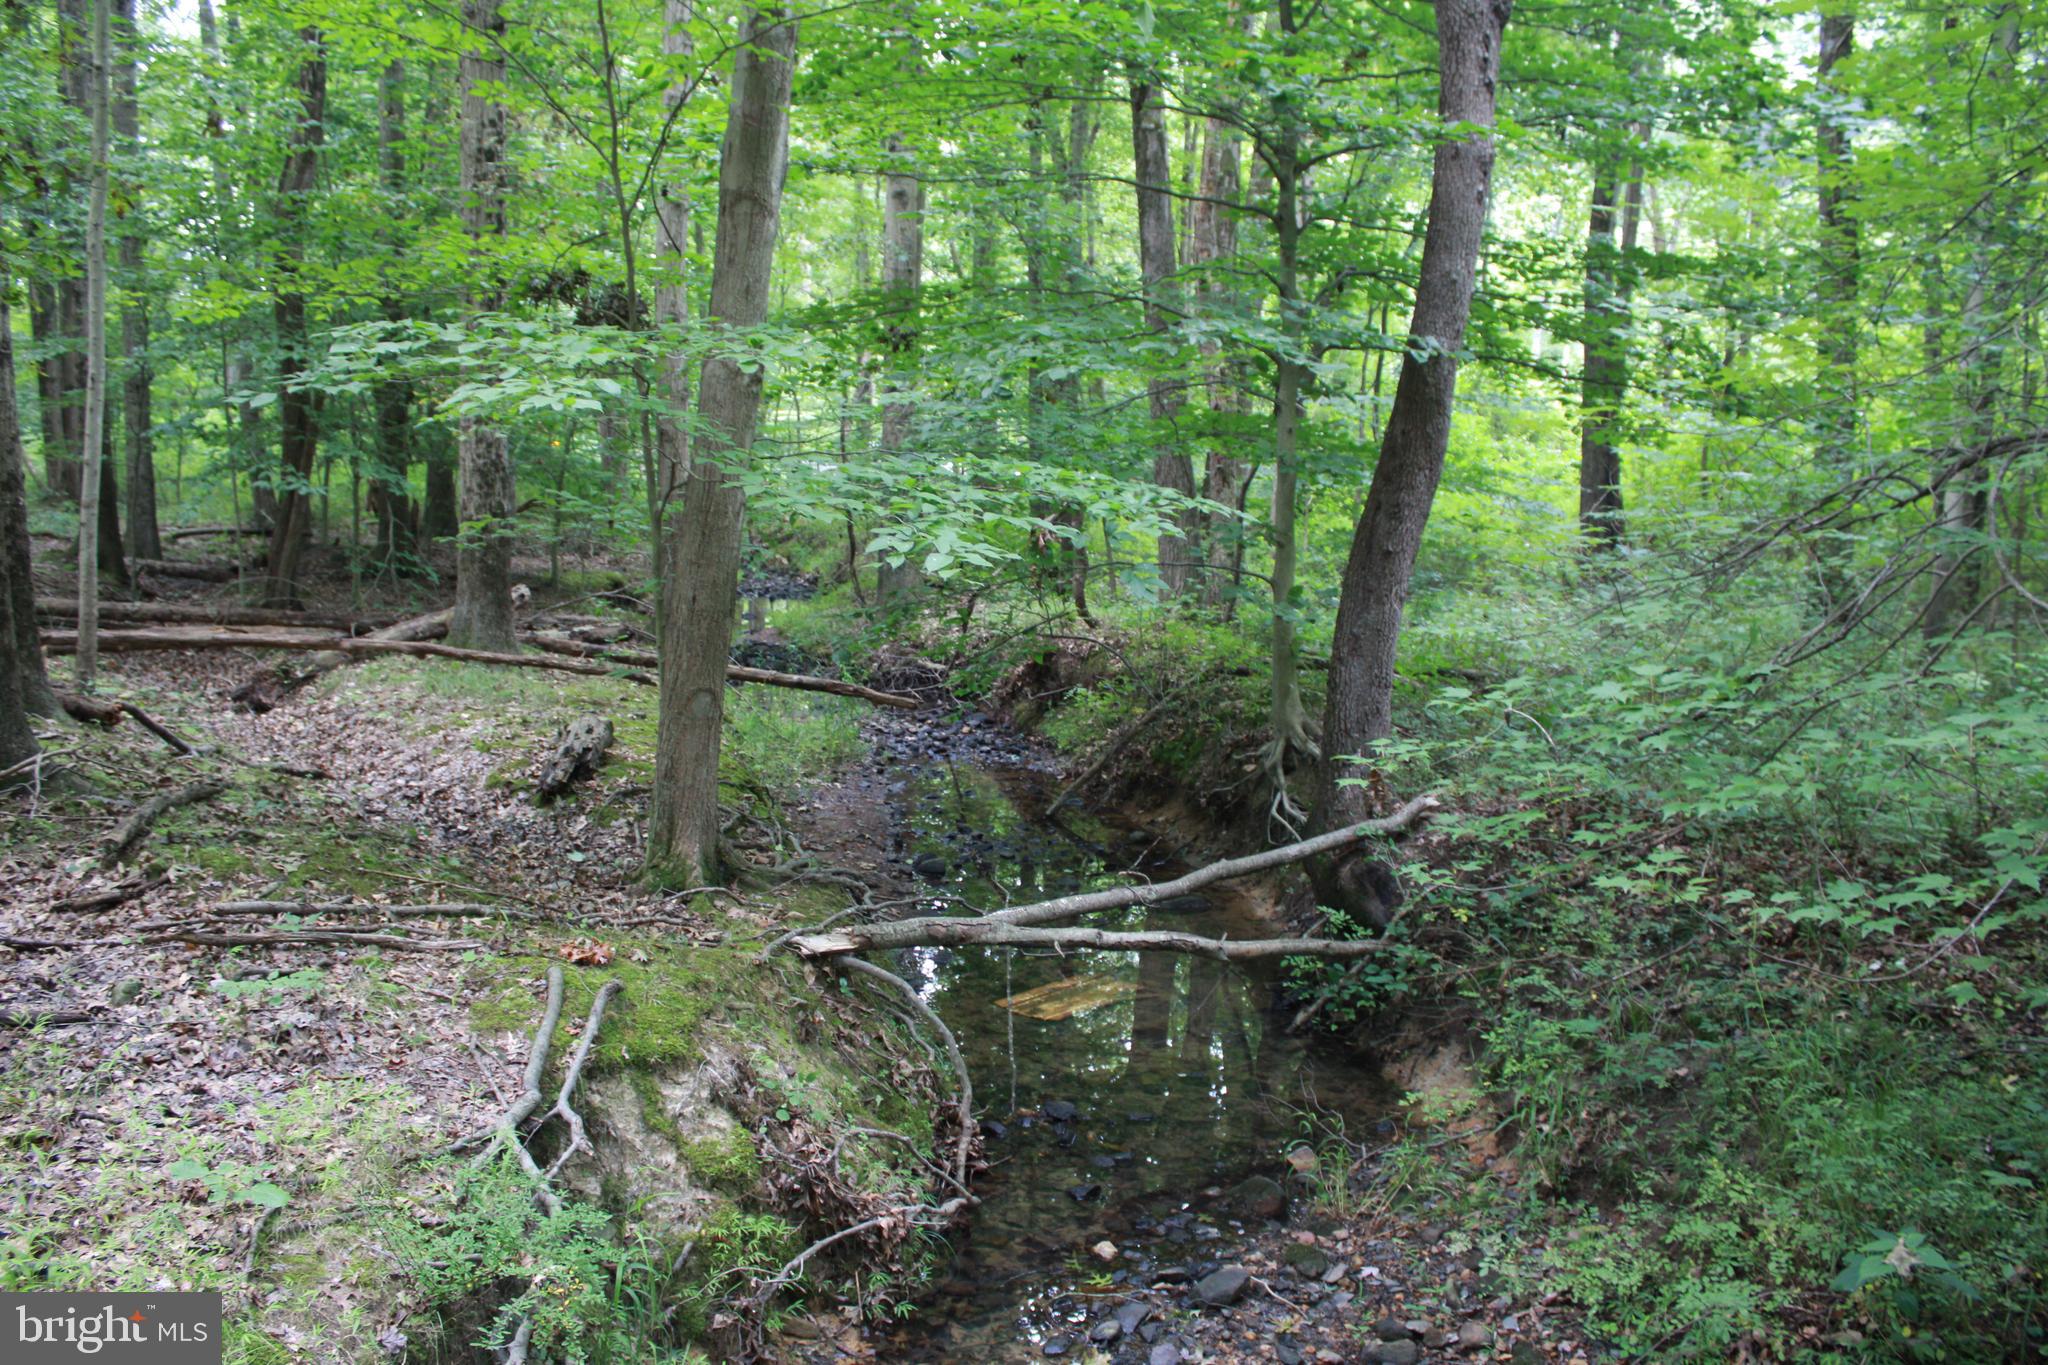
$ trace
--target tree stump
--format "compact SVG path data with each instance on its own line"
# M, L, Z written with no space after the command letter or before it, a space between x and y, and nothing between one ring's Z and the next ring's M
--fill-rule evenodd
M555 750L543 763L538 774L537 795L542 802L551 801L575 784L592 776L603 764L605 753L613 739L613 726L607 719L587 715L568 724L557 738Z

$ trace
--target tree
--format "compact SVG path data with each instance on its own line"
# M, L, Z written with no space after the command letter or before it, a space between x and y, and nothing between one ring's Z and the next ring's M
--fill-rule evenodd
M915 387L919 341L919 293L923 271L925 191L911 164L911 153L900 137L892 135L884 146L889 165L883 197L882 284L886 300L885 347L890 370L883 410L881 449L892 457L903 452L916 410L910 393ZM883 561L877 568L877 597L883 605L902 601L916 588L920 576L916 561L906 558L899 566Z
M1621 153L1605 153L1594 166L1584 285L1584 355L1581 389L1581 441L1579 515L1582 528L1598 544L1611 547L1622 541L1622 473L1617 433L1618 413L1627 385L1626 331L1634 279L1632 260L1640 218L1643 184L1639 167L1630 171ZM1618 191L1625 196L1617 213Z
M368 500L377 524L378 549L387 560L414 551L418 512L406 490L412 461L411 412L413 395L411 383L398 375L380 380L375 389L377 467L370 482ZM401 200L406 190L405 65L396 57L385 65L379 80L379 169L382 186L393 201ZM382 302L385 320L396 323L406 318L406 303L394 289Z
M740 465L753 443L763 381L760 369L731 354L713 353L703 362L698 387L698 423L681 511L664 526L666 571L662 581L660 647L662 681L655 780L649 819L647 869L656 880L693 885L716 879L720 868L717 794L726 666L730 647L744 511ZM720 159L717 231L707 320L733 338L765 321L787 161L790 99L797 29L786 8L750 9L734 61L726 131Z
M1163 294L1174 272L1176 253L1170 186L1171 177L1162 90L1134 76L1130 91L1140 270L1146 293L1145 330L1162 339L1168 334L1169 324ZM1194 492L1192 460L1171 430L1183 403L1180 386L1161 373L1147 380L1148 415L1155 428L1154 479L1161 487L1191 498ZM1163 595L1180 596L1189 583L1194 516L1192 510L1180 513L1178 533L1158 538L1157 557Z
M277 398L280 432L277 510L268 552L268 580L261 595L267 606L297 605L299 565L311 531L311 485L318 434L317 393L298 379L310 361L305 285L301 275L305 266L308 201L316 185L326 117L327 68L323 33L315 26L298 29L302 52L295 83L296 110L274 204L280 244L273 262L278 281L272 304L278 347Z
M153 375L150 357L149 283L145 272L142 198L132 168L124 183L118 253L124 296L122 315L123 423L126 453L127 513L126 543L140 558L161 558L163 549L158 527L151 396ZM142 154L138 112L137 54L141 44L134 0L118 0L119 60L113 116L114 131L132 165Z
M82 693L94 690L97 650L101 477L105 443L107 358L105 301L107 264L105 234L109 178L110 28L108 9L116 0L95 0L93 15L92 134L89 201L85 243L85 293L86 377L84 437L79 506L77 684Z
M4 287L0 285L0 583L5 586L8 639L0 639L0 672L14 676L19 706L33 715L54 716L60 712L46 675L35 621L23 444L17 404L11 309Z
M1446 128L1469 131L1440 140L1434 154L1428 220L1407 347L1365 507L1355 527L1335 624L1324 728L1325 752L1317 816L1325 829L1364 819L1369 789L1352 781L1352 765L1391 733L1395 653L1410 579L1444 463L1456 393L1459 356L1470 315L1479 249L1485 227L1495 151L1492 137L1501 42L1512 0L1436 0L1440 83L1438 114ZM1328 859L1314 869L1319 902L1382 926L1388 909L1367 863Z
M456 599L449 635L451 645L495 652L510 652L516 648L510 591L511 524L516 494L506 435L498 426L478 416L461 417L459 462L462 526L458 540ZM498 244L506 235L506 111L498 92L505 82L506 64L500 48L505 26L496 0L464 0L463 17L470 39L461 59L461 216L472 245L469 305L472 313L495 310L502 305L502 290L496 281Z
M687 323L691 213L687 162L678 139L665 144L666 159L656 189L656 268L663 275L653 297L654 323L681 328ZM650 491L652 531L660 544L661 528L673 501L682 494L690 459L687 427L681 419L689 410L691 390L687 356L675 353L664 356L660 367L662 395L667 407L656 419L657 486ZM666 0L663 54L673 60L693 55L690 0ZM689 87L678 70L663 97L672 125L688 99ZM612 418L606 412L598 428L609 460L613 434L606 429Z

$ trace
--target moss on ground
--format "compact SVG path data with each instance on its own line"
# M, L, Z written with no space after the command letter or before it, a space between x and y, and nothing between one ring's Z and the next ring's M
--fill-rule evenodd
M763 1173L760 1158L750 1134L736 1126L721 1133L680 1143L677 1149L693 1176L706 1187L736 1197L745 1197L757 1191Z

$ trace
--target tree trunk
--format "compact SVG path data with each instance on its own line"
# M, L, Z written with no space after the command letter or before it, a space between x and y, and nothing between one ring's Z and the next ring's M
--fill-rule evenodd
M736 467L751 447L762 387L762 374L715 355L704 361L698 386L699 444L694 448L682 508L665 529L668 571L662 583L660 646L662 673L655 783L649 820L647 871L656 880L693 886L715 878L719 870L718 774L726 665L731 640L744 505ZM744 42L735 52L727 128L720 163L718 223L708 316L717 327L737 331L757 327L765 320L787 158L790 96L797 32L787 10L771 7L747 13Z
M1353 758L1369 757L1375 744L1389 736L1396 646L1410 577L1444 462L1456 392L1457 358L1468 323L1494 159L1493 124L1501 38L1512 0L1436 0L1440 61L1439 120L1481 131L1439 143L1434 154L1431 199L1412 324L1380 455L1345 570L1333 641L1324 733L1323 785L1318 804L1321 827L1334 830L1363 818L1369 803L1366 787L1347 783ZM1380 893L1368 868L1353 860L1327 860L1315 872L1319 903L1383 926L1392 897Z
M1819 424L1829 448L1821 453L1839 458L1855 430L1855 369L1859 346L1859 322L1855 311L1860 281L1860 227L1853 210L1853 151L1836 70L1854 52L1855 11L1846 5L1837 11L1822 14L1816 80L1825 108L1819 121L1818 176L1821 294L1828 308L1821 344L1821 402L1825 405Z
M370 480L368 502L377 523L377 552L386 561L413 553L416 530L416 511L409 494L411 455L410 410L413 390L408 380L393 378L379 380L374 389L377 463ZM385 66L379 80L379 177L394 211L405 191L404 62L395 58ZM404 302L397 297L385 297L381 308L387 322L398 323L408 316Z
M1225 204L1236 200L1241 190L1239 140L1235 129L1221 120L1209 119L1204 130L1201 172L1197 197L1190 207L1186 260L1191 271L1229 260L1237 251L1236 221ZM1235 601L1231 591L1243 548L1238 522L1214 513L1198 517L1197 556L1206 566L1202 595L1204 604L1234 614ZM1249 480L1248 466L1227 453L1230 436L1212 443L1205 463L1203 495L1206 500L1230 508L1242 507ZM1207 362L1206 384L1211 415L1226 417L1244 412L1244 397L1235 361L1221 355L1217 342L1205 340L1200 347ZM1232 288L1223 275L1204 277L1198 291L1214 303L1229 307Z
M148 289L144 268L143 226L140 220L140 186L131 182L123 197L130 205L122 211L119 260L128 299L122 315L122 348L125 367L123 398L128 502L127 543L139 557L161 558L162 548L158 525L151 406L152 369L148 353L149 339ZM141 157L138 102L136 0L117 0L120 59L112 124L123 148L133 157Z
M79 644L76 666L77 690L90 694L95 684L101 495L105 439L107 358L105 304L107 264L105 234L109 175L110 111L109 70L111 62L109 8L114 0L97 0L93 16L92 133L89 200L85 242L85 278L84 322L86 343L84 461L80 479L79 550L78 554Z
M1170 330L1165 298L1175 266L1176 246L1170 193L1171 175L1162 94L1150 84L1134 79L1131 86L1133 153L1141 273L1146 293L1145 323L1147 331L1163 340ZM1148 379L1148 414L1155 431L1154 481L1163 488L1192 498L1194 490L1191 458L1171 431L1183 403L1179 387L1162 373ZM1161 534L1156 548L1162 595L1177 598L1188 586L1195 519L1191 507L1177 514L1177 533Z
M46 286L31 285L31 319L35 337L46 353L38 365L38 385L42 415L45 479L51 489L72 500L80 499L84 444L83 392L87 383L83 345L86 284L82 274L60 278ZM61 99L87 123L91 122L92 58L88 0L56 0L58 87Z
M1631 260L1640 213L1641 175L1628 175L1626 202L1617 233L1617 192L1623 181L1625 158L1615 153L1594 168L1583 295L1585 337L1581 390L1580 524L1596 545L1612 549L1623 539L1621 469L1618 444L1618 412L1627 387L1626 338L1635 272Z
M36 631L25 481L25 460L16 395L11 310L4 294L0 294L0 585L6 588L0 610L7 611L5 638L0 638L0 673L15 679L14 705L36 715L55 717L60 711L46 675ZM0 767L15 760L0 756ZM0 710L9 703L0 698Z
M915 387L919 360L919 292L921 285L925 199L924 183L909 169L911 153L899 136L888 137L885 150L890 165L885 184L882 247L882 282L886 300L884 342L889 369L883 411L881 449L886 456L900 455L907 441L915 411L914 400L908 396ZM917 559L908 556L900 567L882 561L877 567L877 599L884 606L904 600L916 589L921 577Z
M689 316L688 291L691 209L687 184L690 158L675 147L683 140L678 127L657 192L656 269L661 277L653 298L654 325L685 328ZM691 388L686 357L677 351L664 357L660 373L666 408L656 419L657 478L652 529L658 542L667 517L686 485L690 456L687 426L678 418L689 411ZM687 58L695 51L688 25L692 16L690 0L666 0L663 54L670 58ZM679 61L676 77L665 94L665 104L678 124L688 91ZM600 442L614 439L600 418Z
M460 488L462 525L457 544L456 602L449 637L453 646L496 652L516 649L510 591L511 525L516 490L505 433L481 417L465 416L460 423ZM496 0L464 0L463 21L473 35L461 59L462 102L460 155L463 223L472 243L469 305L472 315L501 307L496 258L507 231L506 190L506 110L482 89L503 85L507 64L496 48L505 30Z
M299 568L311 527L310 489L318 435L314 393L295 382L306 365L308 349L306 301L297 281L304 262L307 202L316 182L319 150L324 140L327 71L321 30L308 25L297 32L303 51L296 79L297 115L276 190L280 246L274 262L279 278L273 310L279 352L278 369L280 459L273 531L268 557L268 581L260 594L266 606L296 606Z

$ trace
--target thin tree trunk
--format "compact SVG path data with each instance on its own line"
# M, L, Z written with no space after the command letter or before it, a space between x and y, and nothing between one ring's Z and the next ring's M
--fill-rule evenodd
M1501 40L1512 0L1436 0L1440 53L1439 120L1478 131L1440 143L1435 150L1430 207L1410 334L1380 454L1346 567L1334 633L1324 733L1326 755L1318 811L1322 828L1337 829L1365 817L1369 789L1344 780L1357 775L1349 763L1390 735L1395 651L1412 570L1443 466L1455 403L1458 359L1470 314L1494 160L1493 125ZM1331 859L1315 869L1319 902L1383 926L1391 898L1378 894L1368 865Z
M1239 139L1235 129L1221 120L1209 119L1204 130L1198 195L1190 207L1187 261L1191 270L1227 261L1237 253L1237 230L1234 215L1225 205L1236 200L1241 192ZM1203 514L1198 520L1198 556L1208 566L1202 593L1204 605L1234 614L1233 580L1243 543L1237 522L1217 514ZM1212 442L1204 466L1203 497L1212 503L1234 508L1242 505L1249 479L1248 465L1226 452L1233 435ZM1228 419L1244 412L1244 397L1236 362L1222 355L1216 342L1204 341L1200 349L1207 360L1206 387L1211 416ZM1214 306L1231 307L1233 289L1221 275L1202 279L1198 292Z
M1145 320L1147 331L1164 340L1170 331L1165 298L1175 269L1176 245L1170 192L1171 174L1162 93L1149 83L1134 79L1131 86L1134 179L1136 186L1139 258L1146 295ZM1194 486L1191 458L1171 430L1183 404L1180 387L1164 374L1155 374L1147 380L1148 414L1154 429L1154 482L1164 489L1192 498ZM1177 513L1175 533L1161 534L1156 548L1162 594L1172 599L1186 590L1190 574L1190 549L1196 526L1192 507Z
M455 647L508 653L516 648L510 589L511 527L515 489L506 435L486 418L465 415L460 422L460 489L462 529L458 540L456 600L448 641ZM507 64L498 49L505 27L496 0L464 0L463 19L472 36L460 60L462 98L460 155L463 223L472 245L469 307L472 314L496 310L502 303L495 259L507 230L506 187L506 110L488 91L504 83Z
M656 268L664 275L654 294L653 318L656 325L686 326L689 314L688 289L691 208L686 184L690 159L680 150L683 139L678 128L657 193ZM689 410L691 386L686 357L678 351L663 358L661 380L666 407L656 421L657 481L653 530L658 544L664 522L687 481L690 456L686 426L677 418ZM692 17L690 0L666 0L663 54L671 58L687 58L695 51L688 25ZM672 119L680 120L680 107L688 96L679 62L676 76L664 98Z
M1585 336L1581 391L1581 447L1579 516L1582 530L1598 545L1612 549L1622 540L1622 494L1617 419L1627 380L1624 334L1631 295L1632 266L1626 258L1632 247L1640 200L1640 178L1630 177L1626 225L1617 233L1617 193L1622 179L1624 160L1617 152L1596 166L1593 180L1583 298Z
M79 643L76 665L77 690L88 694L94 689L97 658L99 518L105 433L107 356L105 305L107 264L105 234L109 172L109 69L111 64L109 8L116 0L95 0L92 25L93 47L91 88L92 132L89 200L85 242L85 282L84 321L86 344L84 459L80 482L79 550L78 557Z
M127 544L142 558L162 558L162 545L158 527L151 405L152 370L149 355L148 283L145 274L139 186L131 182L119 245L119 259L128 299L122 321L124 423L128 502ZM136 0L117 0L120 56L113 119L115 133L130 157L140 158L137 57L140 39L136 26Z
M377 467L370 480L368 500L377 524L377 554L387 562L413 552L417 514L409 494L411 455L410 411L412 395L409 380L391 378L380 380L375 387ZM396 57L386 64L379 81L379 166L381 183L395 212L405 191L405 147L404 62ZM385 321L396 324L408 316L404 301L396 296L387 296L381 305Z
M914 400L907 395L915 388L919 353L919 295L922 273L925 192L923 182L909 169L911 153L900 137L891 135L884 148L889 161L883 200L882 279L888 322L885 329L888 372L881 428L881 450L886 456L900 454L907 442L915 411ZM921 577L917 559L908 556L900 567L884 562L877 564L877 601L885 606L905 600L917 587Z
M15 678L17 705L34 715L58 716L58 704L48 682L36 633L25 479L25 456L16 397L16 378L10 308L4 293L0 293L0 582L6 589L0 608L9 614L5 638L0 638L0 673ZM0 277L6 274L5 264L0 264ZM0 765L14 761L0 756Z
M1860 227L1853 207L1854 154L1837 69L1855 50L1855 10L1846 4L1837 11L1822 13L1816 79L1825 108L1819 120L1818 159L1818 202L1821 296L1827 307L1821 334L1821 411L1816 426L1821 433L1823 460L1841 460L1848 455L1856 427L1857 388L1855 374L1859 348Z
M718 775L726 666L731 640L744 507L737 467L751 446L760 403L762 374L715 355L703 363L698 389L699 443L694 447L681 511L666 525L668 571L662 582L660 649L662 672L655 784L649 817L647 871L657 881L696 885L715 878L719 869ZM788 148L789 106L797 31L787 9L767 8L748 12L743 42L735 51L727 128L720 163L718 225L708 316L713 325L736 331L759 327L766 315Z
M327 76L323 37L319 28L307 26L297 32L303 50L296 80L297 115L276 190L281 246L274 261L280 278L273 309L279 351L278 376L280 439L279 488L268 559L268 580L261 594L264 605L284 607L297 605L299 568L311 528L310 488L318 436L314 394L296 382L308 359L306 300L297 279L304 264L307 202L316 184L319 148L323 145Z

